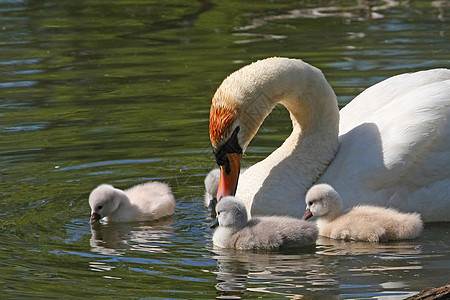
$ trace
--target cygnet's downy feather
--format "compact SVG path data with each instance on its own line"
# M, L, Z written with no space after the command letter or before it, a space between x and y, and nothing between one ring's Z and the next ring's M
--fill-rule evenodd
M218 225L213 236L213 241L214 245L224 248L233 248L242 250L259 249L275 249L293 247L299 247L313 245L318 237L318 230L314 222L310 222L290 217L273 216L256 218L248 220L246 208L241 200L231 196L228 196L221 199L216 206Z
M174 214L175 200L170 187L166 184L158 182L147 182L133 187L124 191L113 187L112 185L106 184L100 185L92 191L89 197L89 202L91 209L91 217L90 222L92 224L102 218L109 222L151 221Z
M325 236L334 239L354 240L358 241L381 242L392 240L413 239L418 237L422 231L423 225L422 221L418 213L401 213L392 208L386 208L369 205L359 205L343 213L343 206L342 201L338 193L329 184L319 184L314 186L307 192L305 200L307 207L304 217L305 220L312 216L318 216L317 225L319 229L319 235Z

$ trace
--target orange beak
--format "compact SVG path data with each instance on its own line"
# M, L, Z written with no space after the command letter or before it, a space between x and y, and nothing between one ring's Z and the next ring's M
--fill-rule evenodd
M220 178L217 196L217 200L220 201L221 198L225 196L234 196L236 191L240 169L240 162L243 154L231 153L226 155L229 162L229 171L227 174L225 166L220 166Z

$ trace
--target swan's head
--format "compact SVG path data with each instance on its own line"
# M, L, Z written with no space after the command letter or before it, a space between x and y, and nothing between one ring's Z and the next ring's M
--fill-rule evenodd
M96 188L92 191L89 197L89 202L91 209L91 214L90 223L93 224L97 221L104 217L108 216L114 212L119 207L120 201L120 197L124 197L124 192L115 188L111 185L106 184L102 184Z
M281 62L288 63L288 59L274 58L269 58L248 65L233 73L224 80L213 97L210 110L209 129L210 138L217 163L221 170L220 182L217 197L218 201L223 196L234 195L237 185L241 158L251 140L266 117L276 104L275 98L271 89L274 85L274 75Z
M341 214L343 210L342 201L339 195L330 185L326 184L317 184L310 188L307 193L305 197L305 201L307 206L303 219L308 219L313 216L324 217L333 219L337 216Z
M216 227L217 225L223 227L230 229L234 232L238 231L247 225L248 219L247 212L245 206L241 200L236 198L232 196L226 196L221 199L218 203L216 207L216 212L217 216L216 223L212 225L212 228Z

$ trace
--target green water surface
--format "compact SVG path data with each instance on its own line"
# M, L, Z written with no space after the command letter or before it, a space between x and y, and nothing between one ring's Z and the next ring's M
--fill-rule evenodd
M341 108L368 86L398 73L450 66L450 5L445 1L136 1L11 0L0 3L0 298L147 298L151 299L274 298L334 299L377 298L402 299L425 288L445 284L450 273L450 224L427 224L421 238L412 241L381 244L341 242L321 239L314 250L264 253L254 253L218 250L212 247L209 215L203 204L203 178L215 164L211 151L208 133L209 104L216 88L227 75L252 61L272 56L300 57L323 71L336 93ZM91 190L101 183L110 183L122 189L152 179L168 183L175 193L177 206L174 217L154 223L102 224L90 228L88 197ZM248 149L243 164L250 165L259 161L280 145L291 129L287 110L277 106Z

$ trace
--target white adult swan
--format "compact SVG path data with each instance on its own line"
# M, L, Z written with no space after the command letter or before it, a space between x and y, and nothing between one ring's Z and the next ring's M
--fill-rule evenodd
M304 196L314 182L328 182L345 200L344 209L362 203L394 207L404 212L419 212L424 221L450 221L450 79L450 69L438 69L394 76L369 88L358 96L339 113L335 94L320 70L298 59L278 58L268 58L249 65L235 72L223 81L213 97L210 113L210 137L217 163L222 168L217 198L234 194L243 200L250 215L287 215L301 217L305 211ZM289 110L292 121L293 131L283 144L266 158L248 169L240 178L237 184L241 157L264 119L279 102Z

